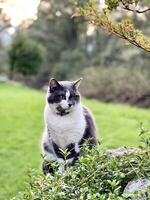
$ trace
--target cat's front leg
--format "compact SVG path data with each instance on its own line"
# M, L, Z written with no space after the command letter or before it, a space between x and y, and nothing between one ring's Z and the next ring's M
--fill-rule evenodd
M44 160L42 164L42 169L44 174L46 175L48 173L54 173L53 164L55 161L56 163L56 158L51 145L50 146L50 142L47 140L48 141L43 141L42 147L44 155Z
M77 161L80 154L81 150L78 144L79 143L74 143L73 147L74 148L70 149L69 153L70 152L68 155L66 162L66 167L69 166L74 166L76 162Z
M45 175L49 173L54 173L53 164L55 161L56 163L56 158L55 157L52 153L48 152L45 152L43 164L42 162L42 168L43 172Z
M45 160L44 160L42 164L42 170L44 174L45 175L49 173L52 174L54 173L54 169L52 165L52 162Z

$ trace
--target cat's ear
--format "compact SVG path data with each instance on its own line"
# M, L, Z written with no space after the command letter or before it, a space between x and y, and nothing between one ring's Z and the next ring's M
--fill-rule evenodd
M61 86L56 79L52 78L51 80L50 78L49 84L50 92L53 92L60 87L61 87Z
M82 78L79 79L73 82L73 87L74 89L78 89L78 87L79 87L82 80Z

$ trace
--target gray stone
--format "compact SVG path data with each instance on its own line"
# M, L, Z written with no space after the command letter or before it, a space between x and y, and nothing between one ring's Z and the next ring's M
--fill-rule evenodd
M106 155L110 158L113 158L114 159L122 156L126 154L127 155L129 155L133 153L138 153L136 152L140 151L140 149L132 147L126 147L128 148L124 147L121 147L119 148L106 151Z
M135 180L133 180L129 182L125 188L123 193L127 195L136 192L134 191L142 192L146 192L148 186L150 186L150 180L141 178ZM147 197L140 196L142 195L139 193L137 194L135 195L137 196L133 196L133 200L147 200Z

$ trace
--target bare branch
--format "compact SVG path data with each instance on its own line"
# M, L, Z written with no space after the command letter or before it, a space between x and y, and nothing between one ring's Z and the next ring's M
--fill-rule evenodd
M134 12L141 14L139 13L144 13L150 10L150 7L144 10L131 9L129 6L130 5L127 5L123 6L123 9Z

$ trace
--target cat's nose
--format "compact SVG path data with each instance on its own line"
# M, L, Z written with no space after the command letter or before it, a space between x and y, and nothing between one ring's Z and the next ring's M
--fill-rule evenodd
M71 107L72 105L72 103L69 103L68 106Z

